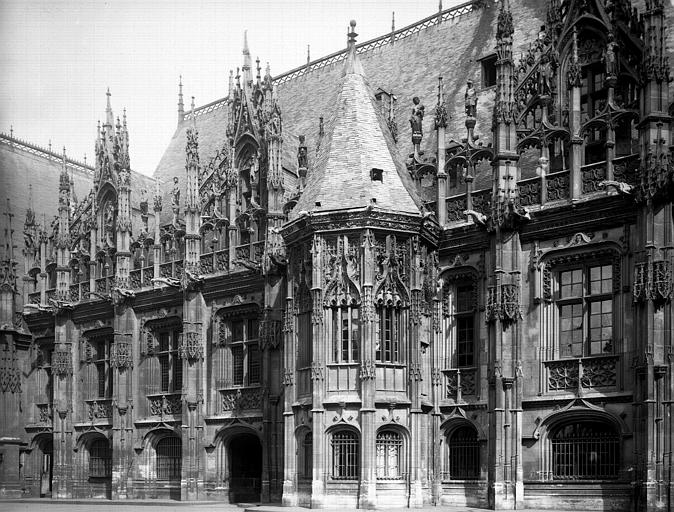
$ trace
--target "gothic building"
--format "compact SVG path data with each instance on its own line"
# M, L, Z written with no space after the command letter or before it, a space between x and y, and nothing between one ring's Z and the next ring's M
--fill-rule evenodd
M0 495L7 497L261 501L306 506L411 507L448 504L507 509L534 507L556 509L671 510L674 491L672 476L674 372L673 354L674 174L668 32L674 12L663 0L503 0L467 2L365 43L356 43L356 22L349 24L347 49L275 77L244 47L242 68L231 74L227 98L185 112L180 84L177 128L152 180L132 171L126 122L114 119L109 92L104 125L97 127L94 166L5 135L0 138L0 164L14 206L6 210L0 296ZM33 175L30 195L21 185Z

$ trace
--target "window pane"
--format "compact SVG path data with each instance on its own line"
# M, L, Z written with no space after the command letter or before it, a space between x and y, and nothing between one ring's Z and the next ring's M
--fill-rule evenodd
M582 269L576 269L569 271L560 272L560 280L561 284L560 295L562 298L573 297L579 297L583 295L582 282Z
M582 422L562 426L551 436L552 450L553 479L609 479L618 477L620 457L620 438L610 426L591 422Z
M244 364L243 347L239 345L231 347L232 354L233 374L232 372L233 385L238 386L243 386L243 374Z
M233 320L231 330L232 328L232 341L243 341L244 337L243 336L243 321L234 321Z
M181 479L181 465L182 455L181 440L175 437L169 437L159 440L156 446L156 453L157 479L164 480Z
M359 351L360 333L359 308L351 308L351 350L352 352L351 357L351 361L355 362L359 360Z
M350 432L338 432L332 435L332 475L334 479L356 479L359 475L359 445L358 440L355 434Z
M466 312L472 310L473 294L473 289L472 285L464 285L462 286L457 286L457 291L456 312Z
M96 365L98 388L98 397L101 398L106 397L106 363L97 363Z
M612 300L607 300L590 302L590 354L596 354L606 353L612 351Z
M254 344L247 345L248 349L248 384L251 385L260 383L260 352L258 346Z
M98 439L91 444L89 451L89 476L96 478L107 478L111 476L112 456L112 452L109 441L102 439Z
M169 338L170 336L168 332L164 332L159 334L159 352L164 352L169 350L170 346L169 344L170 342Z
M341 339L342 361L346 362L349 361L350 350L349 349L349 322L348 313L346 309L342 309L341 312L342 317L341 320Z
M254 340L258 339L259 335L259 328L257 319L249 319L247 324L247 328L246 339L249 340Z
M169 376L170 372L169 367L169 358L168 354L163 354L158 357L160 367L161 381L161 392L169 392Z
M182 361L176 354L172 354L173 362L173 387L172 391L177 392L181 391L182 387Z
M459 317L457 323L457 362L458 366L472 366L474 363L474 319L472 315L468 316Z
M583 327L582 304L571 304L560 306L560 355L563 357L579 357L583 355L582 347L583 337Z
M596 294L611 293L612 289L612 267L608 265L591 267L590 272L590 294Z

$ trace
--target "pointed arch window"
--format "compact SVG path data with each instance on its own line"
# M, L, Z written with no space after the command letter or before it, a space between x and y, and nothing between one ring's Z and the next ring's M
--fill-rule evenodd
M359 438L356 432L349 430L340 430L333 433L331 440L332 452L332 478L342 480L356 480L359 476L360 470L359 447Z
M400 308L389 306L382 306L379 311L379 336L377 341L375 358L378 362L387 363L396 363L401 362L402 358L401 353L401 340L403 336L403 327L401 323L401 312Z

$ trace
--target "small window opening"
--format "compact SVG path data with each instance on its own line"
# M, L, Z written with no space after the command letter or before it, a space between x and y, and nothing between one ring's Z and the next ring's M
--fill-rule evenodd
M383 183L383 169L373 168L371 170L371 180L374 181L379 181Z
M482 87L484 88L491 87L496 85L496 62L497 58L496 55L491 55L486 57L481 60L482 74Z

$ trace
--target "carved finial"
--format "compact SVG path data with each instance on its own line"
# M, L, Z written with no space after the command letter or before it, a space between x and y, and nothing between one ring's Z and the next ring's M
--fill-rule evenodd
M395 11L392 11L392 16L391 31L392 33L395 32Z
M13 125L10 125L10 138L13 138Z
M234 79L233 70L230 70L229 75L229 80L228 95L230 99L233 97L234 85Z
M350 30L347 35L348 35L348 46L355 45L358 34L355 32L356 22L355 20L351 20L350 23Z
M306 59L307 65L309 64L311 60L310 53L310 46L311 45L307 44L307 57Z
M256 59L256 79L258 84L260 83L261 79L261 73L260 60L258 56Z
M195 109L195 98L193 95L191 98L191 103L192 121L192 125L195 132L196 132L196 116L194 115Z
M179 75L179 88L178 111L178 120L179 122L183 120L184 118L184 111L183 94L183 90L182 75Z

